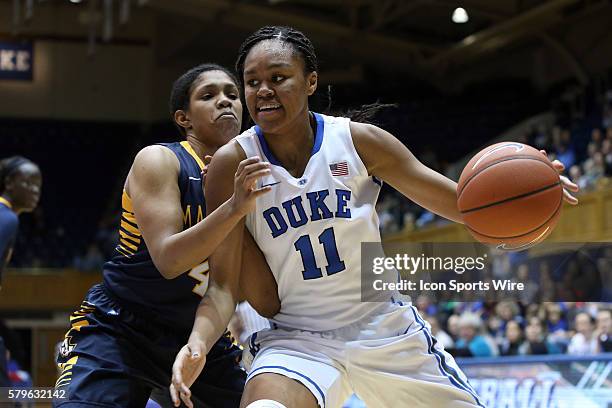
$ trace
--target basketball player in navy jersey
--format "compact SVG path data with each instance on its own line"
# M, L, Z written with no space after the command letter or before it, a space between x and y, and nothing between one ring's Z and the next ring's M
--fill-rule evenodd
M13 156L0 161L0 291L2 287L2 273L10 260L19 225L18 217L20 213L31 212L37 207L40 198L42 183L42 176L39 167L29 160L21 156Z
M127 177L122 197L122 212L119 230L119 243L112 258L103 268L103 283L91 288L81 306L70 318L71 328L66 334L57 360L61 371L55 387L66 392L67 399L55 402L59 407L144 407L152 389L169 387L171 366L175 355L187 339L198 304L207 291L218 292L223 280L217 278L207 258L243 216L253 208L255 198L268 192L270 188L252 189L254 181L269 173L268 164L257 159L243 160L235 174L234 194L225 203L205 217L207 210L201 181L205 158L238 134L241 124L242 109L235 78L229 71L215 64L203 64L188 71L175 82L171 95L170 106L174 121L186 140L181 142L148 146L137 154ZM239 365L240 351L226 335L212 343L207 357L211 363L192 391L201 407L238 407L246 377ZM261 298L247 298L263 315L273 315L279 306L274 304L276 284L263 258L250 256L258 251L251 238L244 243L249 272L243 275L253 280L244 284L258 288Z
M361 302L360 242L381 242L375 206L382 181L387 182L408 198L433 212L453 221L463 222L457 207L456 183L421 164L408 149L392 135L377 127L342 118L318 114L309 110L308 97L316 91L318 77L316 56L311 42L303 33L288 27L264 27L247 38L241 47L236 65L249 112L256 125L219 150L213 158L207 177L207 198L210 211L232 195L232 176L244 157L258 157L271 163L271 174L261 179L262 185L273 185L273 193L256 198L255 208L214 252L210 261L218 262L220 274L234 275L240 273L239 249L242 244L244 227L248 228L264 255L277 281L281 308L273 319L273 327L250 338L254 355L241 405L250 408L333 408L340 406L353 391L370 407L438 407L461 408L483 406L464 375L451 357L430 333L430 329L412 305L398 301L396 294L380 293L377 302ZM181 400L189 405L189 385L195 380L205 361L204 355L216 333L221 333L233 312L233 306L223 310L220 303L207 300L207 294L195 320L189 344L182 349L175 360L171 392L176 405ZM577 186L562 177L563 186L576 192ZM574 204L577 200L566 190L566 201ZM197 355L189 354L187 350L197 350Z
M0 161L0 292L2 288L2 281L3 273L10 260L18 231L19 222L18 217L21 213L33 211L39 202L42 184L42 178L40 170L36 164L21 156L13 156ZM6 387L10 385L7 374L5 340L0 336L0 387Z

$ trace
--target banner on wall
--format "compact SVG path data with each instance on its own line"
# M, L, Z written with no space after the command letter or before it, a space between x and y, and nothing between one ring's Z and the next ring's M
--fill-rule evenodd
M16 43L8 42L0 42L0 80L16 80L31 81L33 77L33 69L34 59L32 42L20 42Z
M608 408L612 406L612 355L608 354L589 358L578 358L570 356L549 356L484 359L457 359L460 365L480 397L483 405L489 408Z

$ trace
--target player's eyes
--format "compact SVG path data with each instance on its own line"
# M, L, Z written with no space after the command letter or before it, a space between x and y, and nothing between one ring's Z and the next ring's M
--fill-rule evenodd
M234 100L238 99L238 95L234 93L230 93L229 95L228 93L228 97L233 100Z
M246 82L248 86L253 87L258 86L260 82L258 80L252 79Z
M213 95L209 93L205 94L202 97L203 100L208 100L212 99Z
M285 79L285 77L281 75L274 75L272 78L273 82L277 82L276 83L280 82Z

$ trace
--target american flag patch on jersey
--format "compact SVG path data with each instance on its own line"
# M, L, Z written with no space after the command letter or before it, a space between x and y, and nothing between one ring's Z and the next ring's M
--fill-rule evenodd
M346 161L340 161L342 162L338 162L330 164L329 167L332 175L335 176L347 176L349 173L348 166L348 162Z

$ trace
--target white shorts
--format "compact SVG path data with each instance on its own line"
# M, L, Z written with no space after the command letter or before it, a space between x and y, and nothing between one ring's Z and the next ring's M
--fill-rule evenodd
M353 391L362 399L368 408L404 407L448 407L456 408L484 406L453 359L430 333L429 326L419 315L413 306L400 303L392 303L383 309L355 324L328 332L315 332L277 327L253 334L248 352L254 356L247 381L259 374L267 372L280 374L298 381L309 389L316 398L321 408L339 408Z

